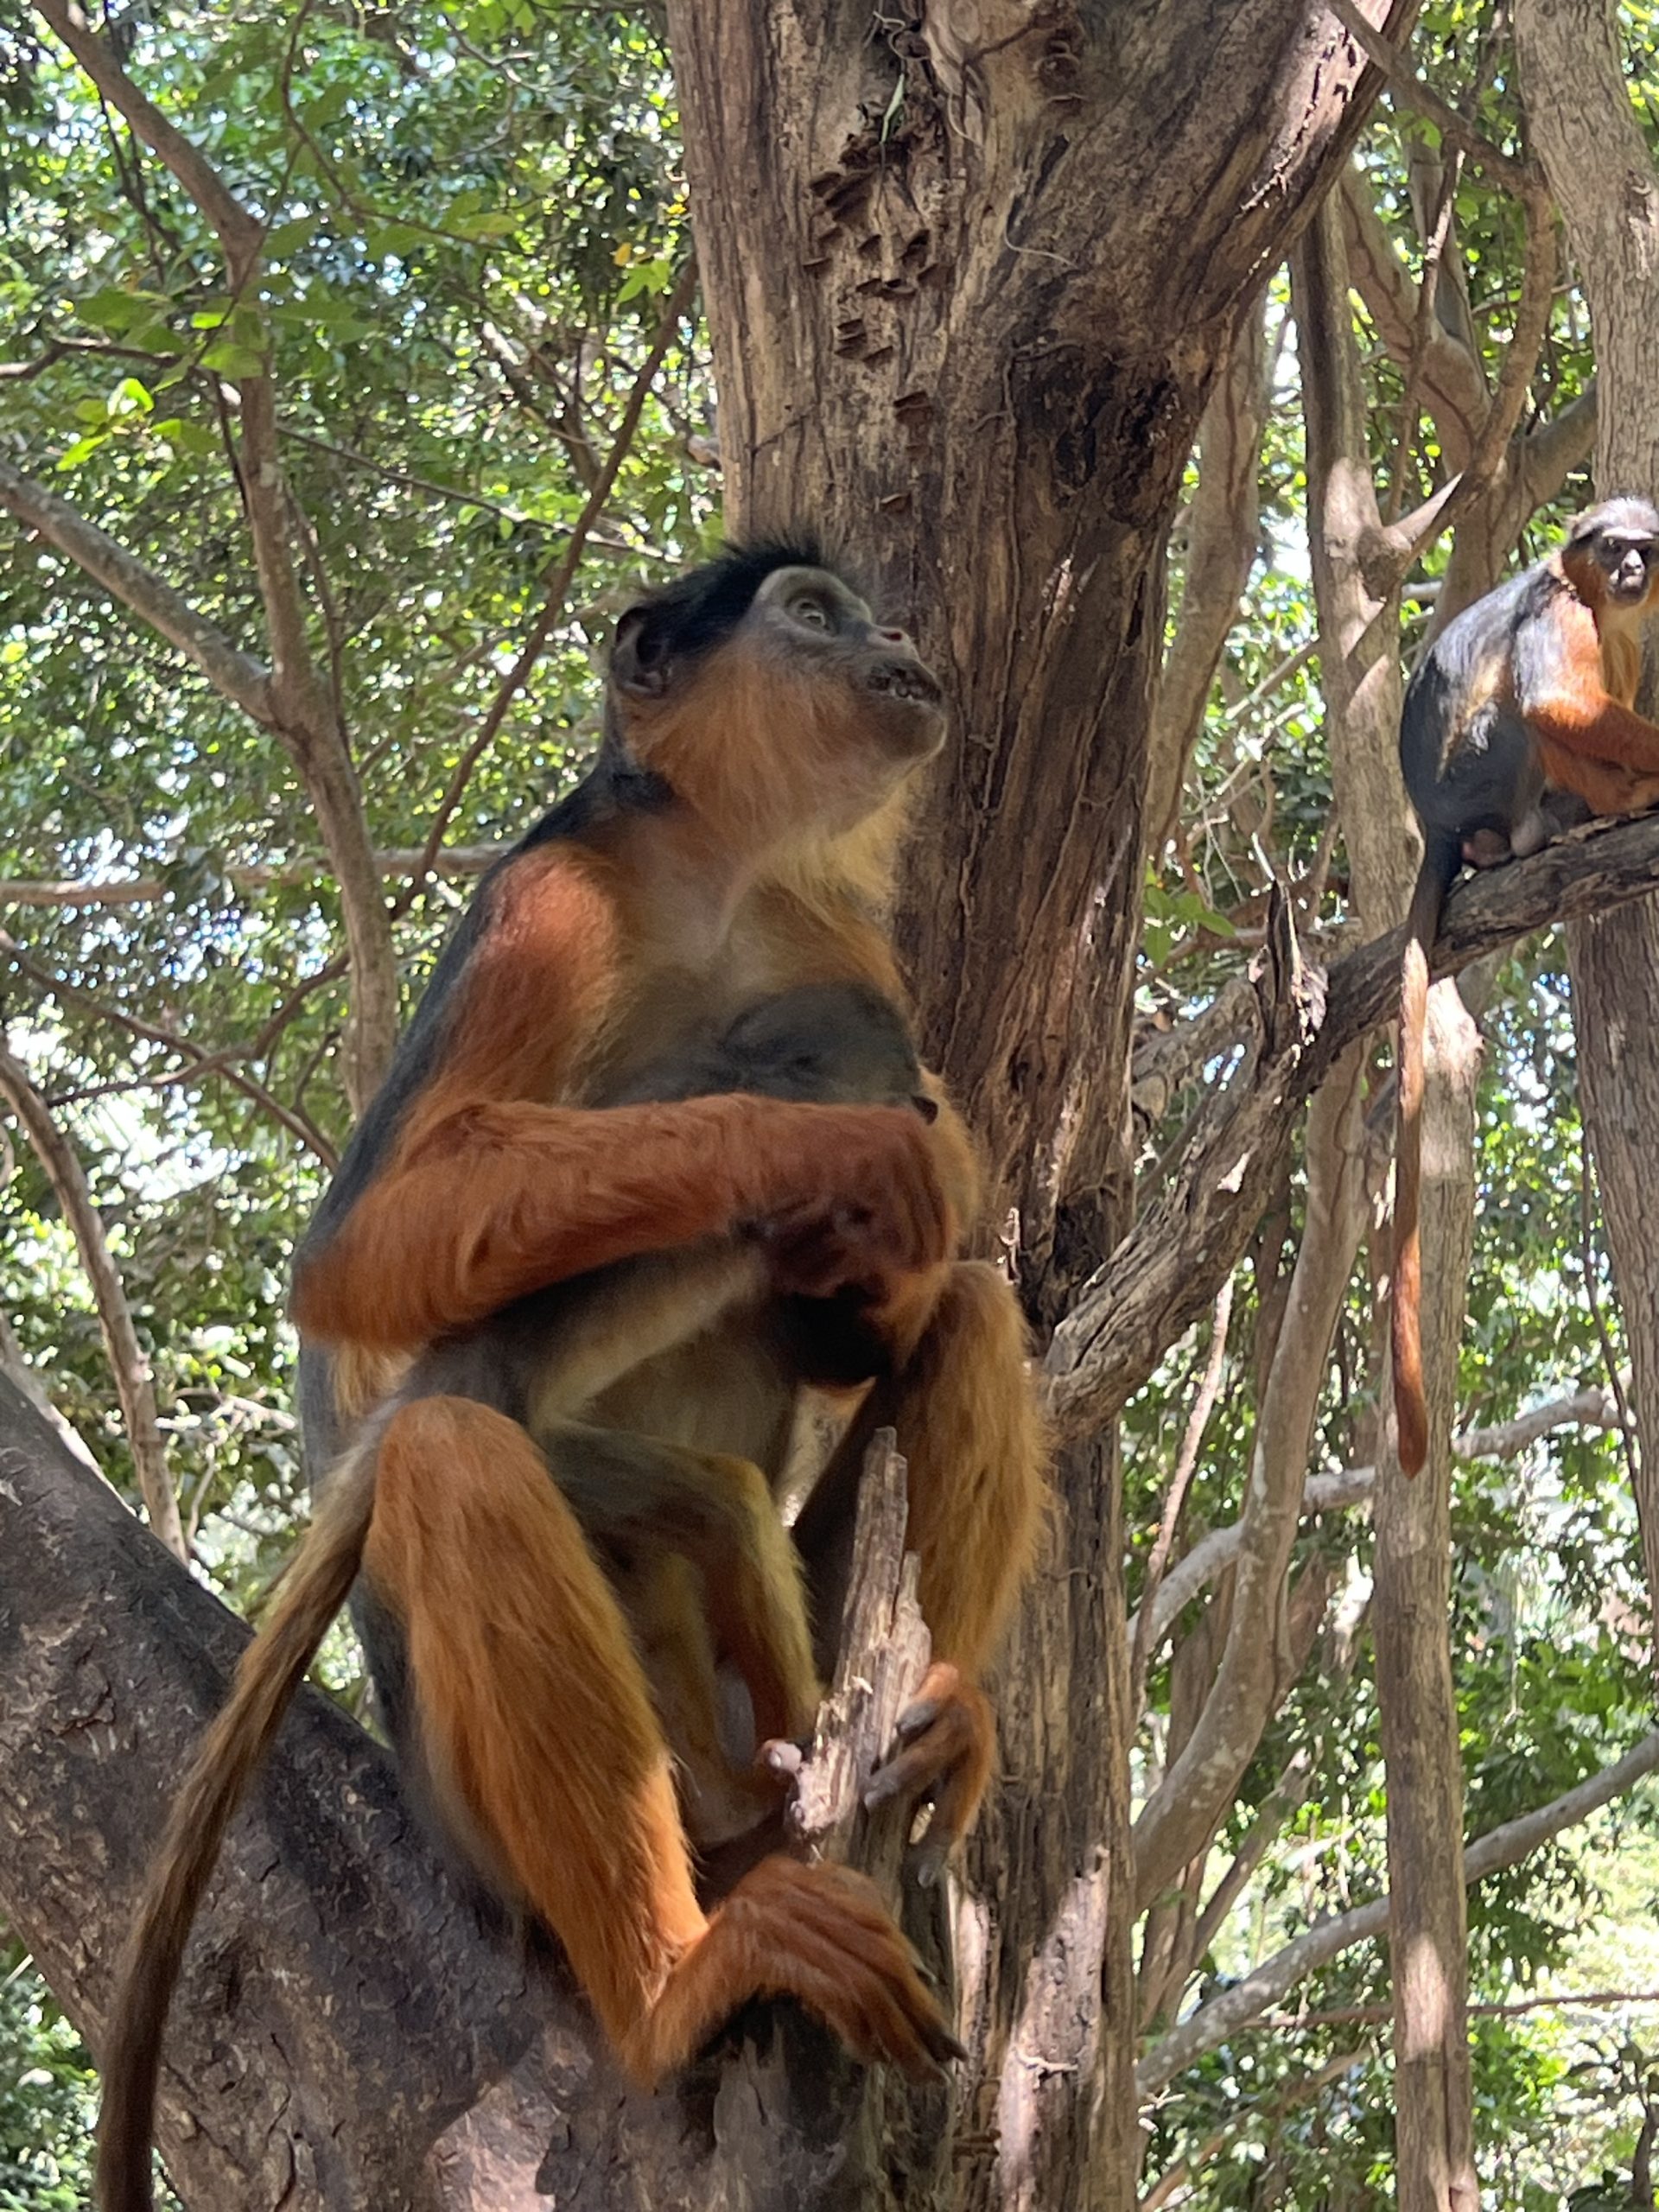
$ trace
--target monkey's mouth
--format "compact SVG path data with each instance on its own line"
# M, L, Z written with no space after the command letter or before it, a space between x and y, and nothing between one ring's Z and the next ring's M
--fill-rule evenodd
M896 662L881 664L870 671L866 687L884 696L937 708L942 703L943 691L939 683L925 666L916 662Z

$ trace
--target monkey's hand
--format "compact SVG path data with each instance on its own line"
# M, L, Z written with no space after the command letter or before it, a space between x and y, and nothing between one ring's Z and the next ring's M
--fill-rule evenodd
M920 1117L902 1108L820 1109L819 1146L800 1162L797 1180L802 1187L750 1226L768 1255L775 1291L826 1299L849 1285L879 1300L892 1275L921 1272L945 1259L955 1243L956 1224L939 1176L931 1132Z
M995 1722L988 1699L954 1664L937 1661L925 1674L916 1699L899 1716L896 1728L899 1747L874 1773L863 1795L869 1808L900 1798L914 1804L931 1796L933 1808L927 1831L912 1855L912 1866L924 1887L937 1880L954 1845L971 1825L992 1770L995 1745Z

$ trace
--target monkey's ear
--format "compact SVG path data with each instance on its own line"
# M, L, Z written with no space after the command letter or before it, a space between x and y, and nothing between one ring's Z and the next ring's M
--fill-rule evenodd
M638 698L660 698L668 689L671 670L671 656L659 631L652 630L648 608L637 607L626 611L619 621L610 656L609 669L612 680L623 692Z
M912 1096L911 1103L926 1124L931 1125L937 1122L940 1110L938 1101L925 1094L917 1094Z

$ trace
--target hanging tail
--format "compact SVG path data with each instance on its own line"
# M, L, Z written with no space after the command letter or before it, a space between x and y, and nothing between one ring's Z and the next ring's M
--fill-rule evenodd
M152 2212L151 2144L162 2032L189 1932L231 1819L331 1624L346 1600L361 1559L373 1506L378 1435L350 1452L323 1489L311 1527L276 1587L265 1621L240 1661L229 1700L207 1731L175 1805L125 1949L104 2049L97 2186L99 2212Z

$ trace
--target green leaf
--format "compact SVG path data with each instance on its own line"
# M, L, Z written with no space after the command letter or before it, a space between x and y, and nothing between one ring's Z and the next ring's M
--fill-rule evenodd
M202 357L203 365L232 379L250 378L264 374L267 365L265 355L251 348L226 341L209 348Z
M512 234L519 226L519 218L508 212L499 211L453 216L448 226L456 234L469 240L480 240L503 237Z
M317 231L320 219L315 214L296 219L274 226L264 236L264 251L267 256L276 258L284 258L308 242Z

